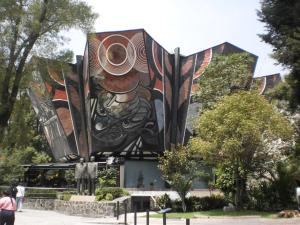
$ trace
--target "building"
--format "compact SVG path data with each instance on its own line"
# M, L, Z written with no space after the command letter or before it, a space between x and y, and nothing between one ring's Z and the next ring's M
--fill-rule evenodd
M87 43L83 56L77 56L75 64L64 64L60 62L37 58L33 60L37 68L33 74L34 80L28 90L29 95L52 151L54 158L59 162L73 162L82 157L88 160L91 155L95 156L97 161L105 161L109 158L120 165L120 185L124 187L143 187L147 189L160 189L165 187L165 183L160 179L160 173L157 168L157 157L174 145L185 144L193 133L192 129L187 123L187 119L197 112L197 103L191 103L191 97L199 88L199 79L215 55L222 54L240 53L245 51L227 42L188 56L181 55L178 47L172 55L160 45L143 29L135 30L96 33L88 35ZM270 79L266 78L259 86L263 92ZM253 74L257 59L254 54L248 53L255 59L251 69ZM206 188L206 183L200 182L195 187ZM281 77L276 74L276 79Z

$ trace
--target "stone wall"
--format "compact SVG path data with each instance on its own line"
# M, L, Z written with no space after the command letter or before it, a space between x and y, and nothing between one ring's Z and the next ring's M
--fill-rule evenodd
M71 201L55 200L54 209L54 211L70 215L82 216L95 217L111 217L115 216L116 203L112 202L89 202L75 201Z
M130 212L130 197L127 196L126 198L120 198L113 201L88 202L78 201L66 201L54 199L26 199L24 203L24 208L42 210L53 210L63 214L79 216L96 217L112 217L116 216L117 210L117 203L119 200L120 210L120 214L124 213L124 202L127 201L127 212Z
M24 208L34 209L41 210L52 210L54 209L55 199L36 199L26 198L23 205Z

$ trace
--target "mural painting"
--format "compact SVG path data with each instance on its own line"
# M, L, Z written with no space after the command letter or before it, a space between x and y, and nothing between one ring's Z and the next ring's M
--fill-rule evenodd
M96 33L88 35L84 56L77 56L77 64L65 64L48 60L41 60L44 64L33 74L36 78L28 92L43 127L54 156L58 160L70 161L82 157L88 159L90 155L94 155L98 159L110 156L140 159L161 155L165 149L169 149L172 145L185 144L193 132L188 120L198 114L197 107L199 103L191 102L191 96L201 87L201 76L215 55L237 53L245 51L227 42L188 56L184 56L180 54L179 48L175 49L174 54L170 54L147 33L142 29L125 31ZM257 56L251 55L255 58L251 71L254 72ZM51 127L48 126L49 121L53 121ZM58 132L60 137L55 136Z

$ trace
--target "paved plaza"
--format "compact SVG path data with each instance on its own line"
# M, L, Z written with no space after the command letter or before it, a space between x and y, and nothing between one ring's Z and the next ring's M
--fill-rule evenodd
M119 220L116 220L116 218L94 218L74 216L70 216L59 213L58 212L37 210L24 209L23 212L16 212L16 218L15 225L111 225L124 224L124 218L121 216ZM300 218L286 219L264 219L256 217L241 217L237 218L205 218L191 219L191 225L300 225ZM185 220L175 219L167 219L167 225L185 225ZM142 213L138 215L137 222L138 225L145 225L146 221L145 214ZM162 219L158 219L150 218L150 225L162 225ZM128 224L133 225L133 214L128 214Z

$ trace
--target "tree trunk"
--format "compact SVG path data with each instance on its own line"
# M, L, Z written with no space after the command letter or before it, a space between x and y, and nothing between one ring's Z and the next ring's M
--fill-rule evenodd
M5 132L6 128L7 129L9 118L11 114L10 110L7 110L1 113L0 114L0 144L1 144L4 138Z
M238 171L238 167L236 167L235 172L235 193L234 200L235 206L237 210L241 210L243 205L241 195L242 190L241 183L241 178Z
M186 212L186 207L187 209L186 205L185 200L186 193L181 193L179 194L182 202L182 208L183 212Z

